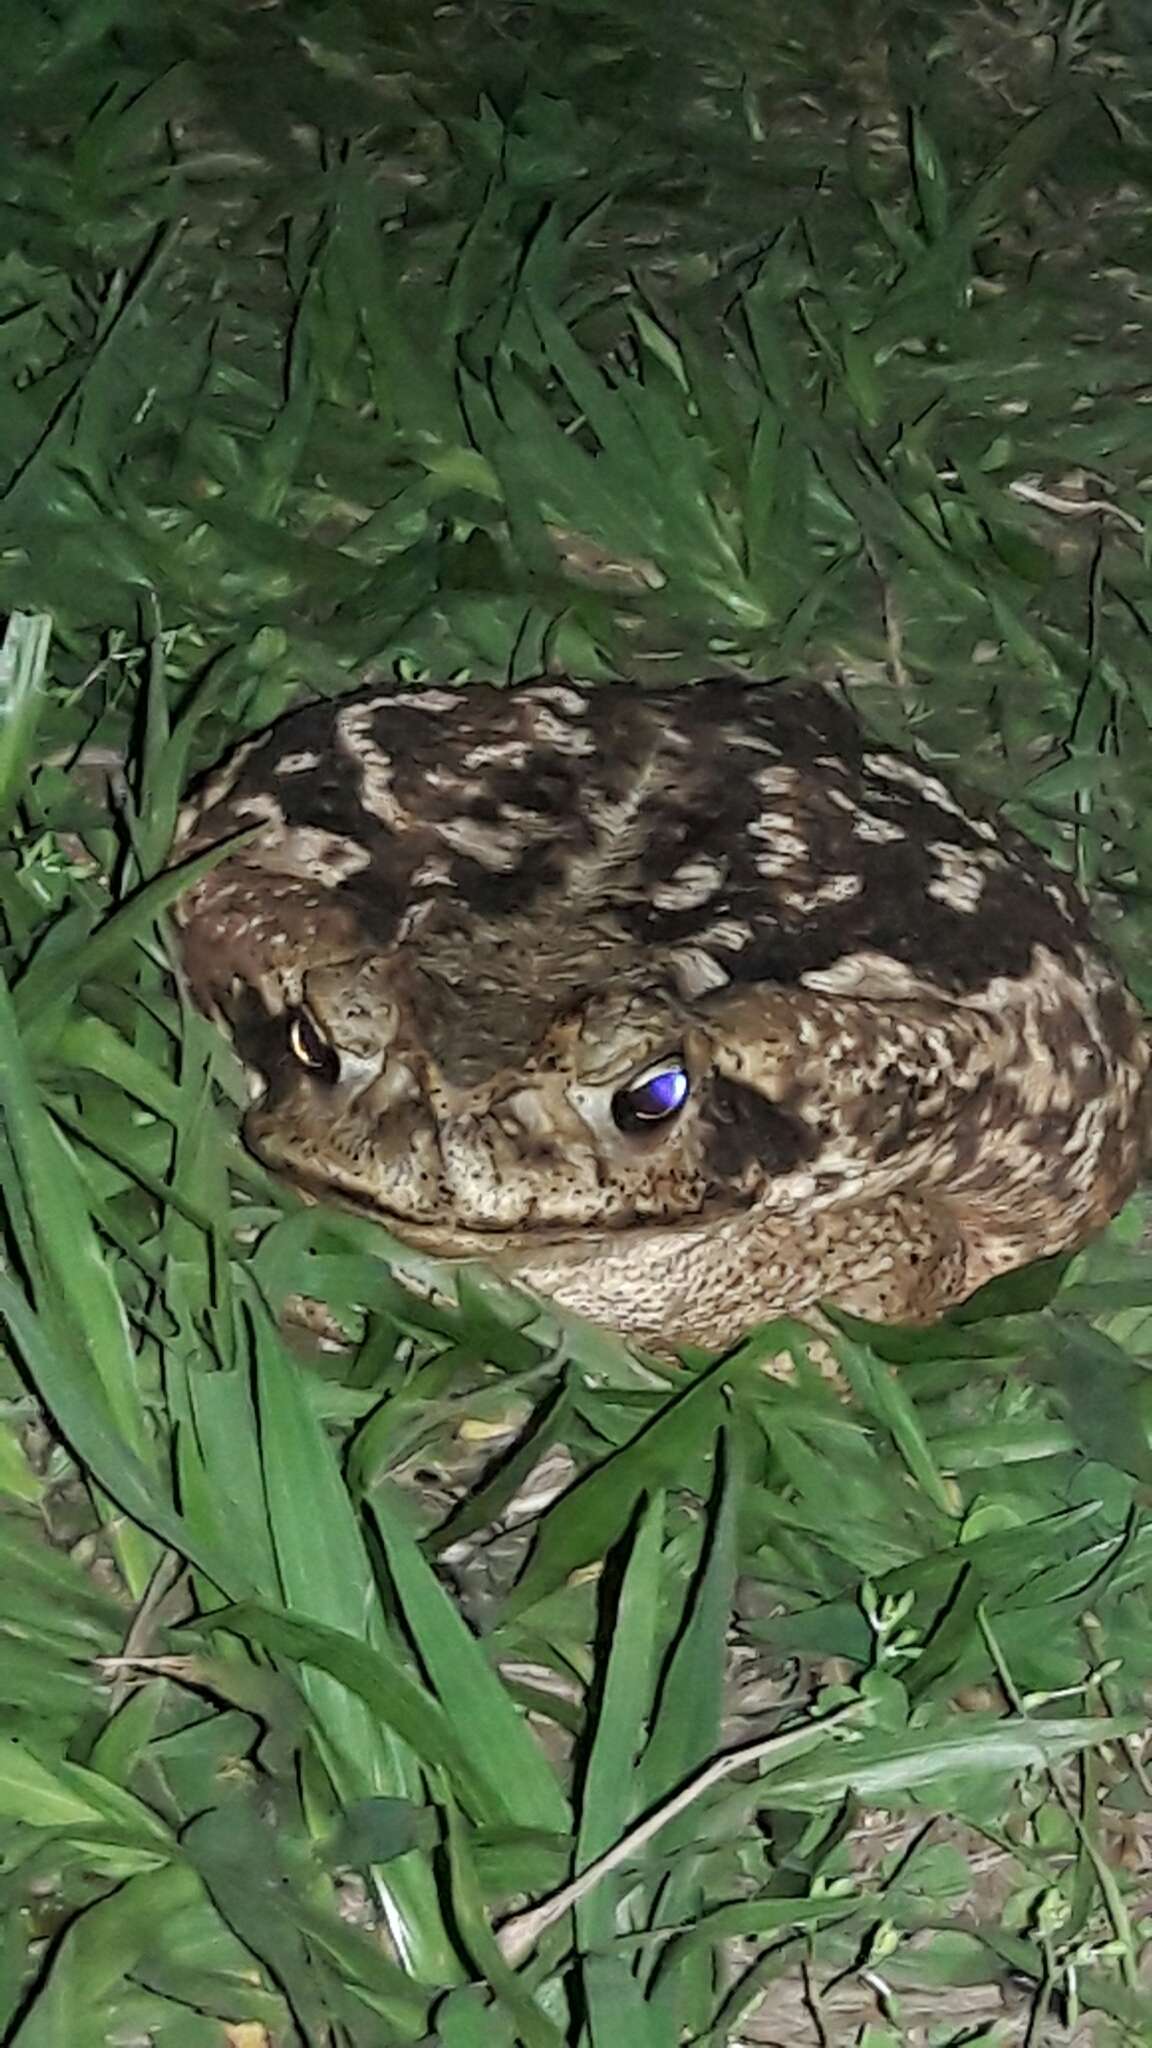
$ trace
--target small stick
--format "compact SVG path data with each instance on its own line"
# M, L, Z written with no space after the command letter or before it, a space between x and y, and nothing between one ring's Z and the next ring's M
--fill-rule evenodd
M642 1848L648 1841L712 1787L747 1766L770 1756L777 1759L810 1742L814 1736L859 1715L863 1702L853 1702L828 1715L778 1735L754 1741L716 1758L592 1863L579 1876L547 1900L508 1919L497 1932L497 1942L507 1962L519 1965L548 1929L572 1910L602 1879Z

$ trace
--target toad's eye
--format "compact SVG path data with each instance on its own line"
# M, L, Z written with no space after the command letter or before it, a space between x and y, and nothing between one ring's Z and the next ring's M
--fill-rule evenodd
M322 1081L333 1084L340 1076L340 1060L337 1051L322 1034L305 1010L297 1010L292 1015L288 1029L288 1042L291 1053L301 1066Z
M670 1120L682 1109L690 1091L689 1078L681 1056L673 1056L647 1069L614 1095L612 1103L612 1114L617 1127L625 1133L635 1133Z

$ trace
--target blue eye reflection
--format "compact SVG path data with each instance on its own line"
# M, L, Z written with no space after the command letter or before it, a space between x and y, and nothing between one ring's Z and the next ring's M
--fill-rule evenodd
M648 1070L615 1095L612 1106L614 1119L621 1131L633 1132L667 1120L677 1114L687 1099L690 1089L689 1077L681 1059L676 1056Z

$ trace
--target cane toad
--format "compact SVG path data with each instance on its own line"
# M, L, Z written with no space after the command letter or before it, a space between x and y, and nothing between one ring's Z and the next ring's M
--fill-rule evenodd
M196 999L225 1023L259 1090L244 1127L251 1149L303 1189L369 1211L407 1243L451 1258L479 1257L533 1289L641 1339L722 1345L759 1317L829 1298L876 1320L928 1321L1007 1268L1076 1246L1106 1221L1135 1184L1148 1121L1148 1054L1136 1007L1094 940L1076 890L1015 832L967 810L933 773L868 738L844 704L822 687L717 680L661 692L566 683L375 690L299 709L242 746L206 784L181 821L181 856L255 829L178 903L182 955Z

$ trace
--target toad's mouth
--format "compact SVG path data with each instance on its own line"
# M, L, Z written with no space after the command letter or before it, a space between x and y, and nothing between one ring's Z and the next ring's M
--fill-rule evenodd
M500 1274L532 1284L534 1272L547 1272L546 1291L555 1291L558 1272L583 1268L596 1269L606 1256L620 1260L627 1266L642 1267L650 1256L671 1256L727 1234L738 1220L730 1209L722 1215L698 1215L665 1220L644 1219L629 1223L552 1226L516 1231L497 1226L488 1230L436 1224L414 1224L374 1206L341 1201L339 1205L367 1214L407 1250L445 1262L481 1262Z
M577 1263L587 1258L591 1249L609 1242L618 1247L696 1241L704 1234L747 1213L753 1202L727 1192L710 1200L691 1213L665 1217L617 1215L586 1222L530 1220L511 1225L504 1223L460 1223L451 1219L419 1220L394 1210L369 1194L341 1187L329 1178L279 1168L279 1177L288 1180L305 1199L366 1217L411 1250L450 1261L479 1260L496 1266L530 1263L535 1253L550 1263Z

